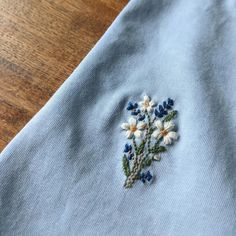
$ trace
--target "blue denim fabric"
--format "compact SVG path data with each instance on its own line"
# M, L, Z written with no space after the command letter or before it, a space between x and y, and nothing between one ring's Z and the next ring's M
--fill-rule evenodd
M0 160L0 235L94 235L113 235L204 236L236 236L236 69L236 0L132 0L122 12L94 48L50 100L1 153ZM146 93L159 102L169 97L175 98L175 108L179 111L178 122L179 141L163 156L161 161L152 167L157 178L149 187L137 182L129 191L123 188L124 176L121 166L122 151L126 140L120 129L120 124L127 119L125 107L129 100L139 100L142 93Z

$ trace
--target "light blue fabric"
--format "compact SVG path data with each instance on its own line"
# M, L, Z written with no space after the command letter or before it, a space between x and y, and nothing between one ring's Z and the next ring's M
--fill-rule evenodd
M132 0L122 12L95 47L41 111L30 121L1 154L0 161L0 235L108 235L209 236L236 236L236 62L236 0ZM125 107L129 100L139 100L144 91L158 102L170 97L175 99L175 108L179 111L178 122L179 141L163 156L161 161L151 167L156 176L156 181L148 186L137 182L132 189L123 189L124 176L121 166L122 151L126 140L120 129L120 124L128 119Z

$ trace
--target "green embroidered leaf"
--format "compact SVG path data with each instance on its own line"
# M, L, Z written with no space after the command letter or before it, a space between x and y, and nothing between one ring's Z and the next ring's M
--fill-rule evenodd
M142 168L144 168L150 166L151 166L153 160L151 159L144 159L142 163Z
M164 121L166 122L170 121L176 117L177 115L177 111L175 110L173 111L172 111L165 117Z
M152 162L152 159L147 159L145 162L146 166L151 166Z
M150 152L153 153L157 154L158 153L165 152L166 150L167 149L163 146L155 146L151 148Z
M130 169L129 162L126 156L127 155L124 155L122 161L123 168L124 174L128 177L130 174Z
M142 153L144 150L145 146L145 142L142 142L138 148L137 149L137 155L143 154Z

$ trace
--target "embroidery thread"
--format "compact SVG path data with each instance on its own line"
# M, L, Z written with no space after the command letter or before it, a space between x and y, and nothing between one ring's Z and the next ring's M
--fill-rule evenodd
M131 116L128 120L128 122L121 125L122 130L124 130L126 138L132 142L130 143L126 143L124 149L124 153L122 161L123 169L126 179L124 185L125 188L131 188L138 179L144 183L152 183L153 177L151 171L146 169L152 165L153 161L160 161L161 157L161 153L167 151L167 145L171 144L178 139L178 135L175 129L175 125L173 121L177 115L177 111L173 110L174 102L171 98L169 98L158 106L149 96L145 95L143 101L138 103L129 102L126 109L130 112Z

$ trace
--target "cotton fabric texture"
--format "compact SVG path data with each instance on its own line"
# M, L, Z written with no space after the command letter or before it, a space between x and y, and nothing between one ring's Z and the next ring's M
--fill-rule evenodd
M94 48L51 99L2 152L0 159L0 235L116 235L201 236L236 236L236 92L236 0L230 0L131 0ZM125 107L129 100L140 100L144 92L158 102L170 97L175 100L175 108L179 112L177 125L180 138L152 169L156 176L155 181L147 186L138 181L132 189L123 189L124 176L121 165L122 153L126 141L119 125L127 119Z

